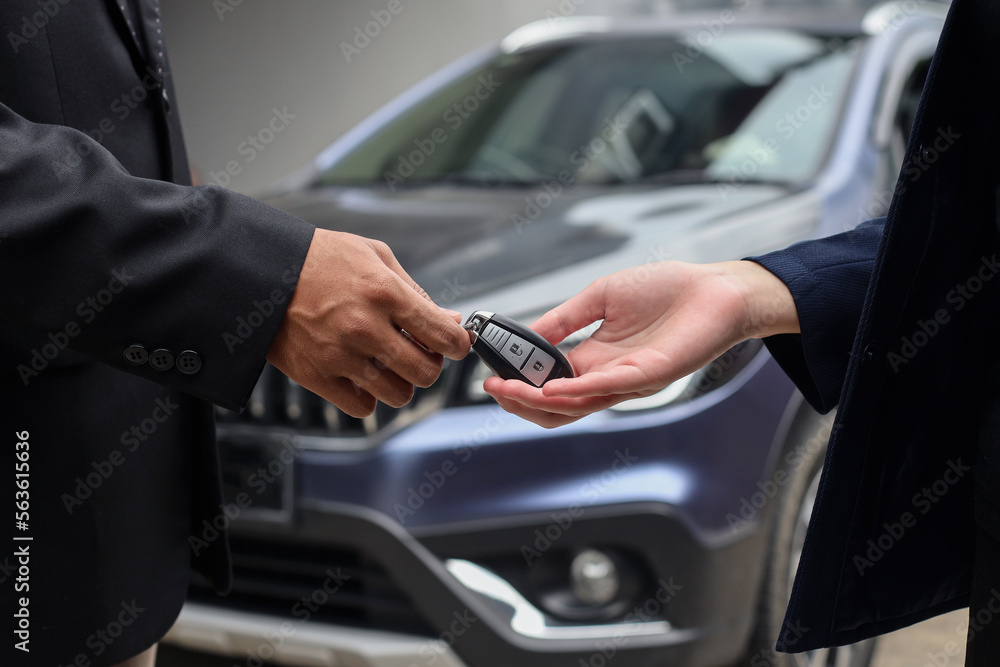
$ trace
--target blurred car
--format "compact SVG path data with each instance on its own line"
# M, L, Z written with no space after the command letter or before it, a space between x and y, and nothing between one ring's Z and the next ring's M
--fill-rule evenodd
M446 365L440 381L399 410L381 406L367 419L352 418L267 367L242 415L220 411L218 428L230 504L219 520L231 526L235 590L221 598L196 581L168 644L231 657L243 664L514 667L687 665L869 665L874 642L792 656L772 652L804 535L832 422L809 408L760 343L751 339L652 397L634 400L558 429L544 430L505 413L481 390L487 370L475 357ZM347 134L270 197L271 203L324 227L382 239L436 302L467 313L483 308L528 322L606 273L665 259L705 262L736 259L844 230L885 212L944 14L931 3L886 4L854 17L810 13L760 17L735 9L699 16L619 21L584 16L532 24L434 74ZM564 343L570 347L590 333L588 328Z

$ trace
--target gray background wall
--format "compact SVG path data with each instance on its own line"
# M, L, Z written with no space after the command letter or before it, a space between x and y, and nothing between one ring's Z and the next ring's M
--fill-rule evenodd
M340 43L354 41L355 31L374 19L370 12L386 10L391 0L287 0L282 2L257 0L162 0L162 11L181 115L191 160L206 179L235 159L241 171L228 184L233 189L251 194L309 161L316 153L385 102L442 65L486 43L496 41L521 24L563 16L630 11L657 11L657 0L502 0L479 2L464 0L399 0L402 9L359 54L345 57ZM239 151L241 143L267 126L275 111L285 110L296 117L251 161Z

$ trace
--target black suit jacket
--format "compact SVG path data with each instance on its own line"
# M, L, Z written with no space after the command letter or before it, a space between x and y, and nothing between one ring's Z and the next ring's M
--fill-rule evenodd
M972 468L979 425L991 368L987 358L996 358L995 333L1000 286L997 239L1000 134L997 130L1000 8L984 0L954 0L931 66L888 218L871 222L853 231L756 258L790 286L799 314L803 335L773 337L767 345L810 402L824 412L840 404L818 496L778 647L789 652L848 643L904 626L969 603L974 536Z
M3 665L115 664L145 649L169 629L184 599L191 561L222 590L229 588L229 556L225 535L213 539L204 522L224 525L211 403L238 410L251 392L293 289L314 229L305 222L218 187L187 188L188 171L156 0L137 1L122 11L116 3L1 0L0 9L0 283L0 433L7 455L0 487L7 518L0 558L0 615L5 637L0 653ZM274 307L251 331L237 326L267 301ZM14 625L28 632L14 637Z

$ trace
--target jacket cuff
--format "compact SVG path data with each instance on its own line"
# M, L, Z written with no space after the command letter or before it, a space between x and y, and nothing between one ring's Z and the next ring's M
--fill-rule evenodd
M882 233L884 218L869 221L850 231L829 237L803 242L782 250L759 256L745 258L763 266L786 284L793 296L802 334L777 334L764 340L769 351L814 408L823 413L830 411L838 404L853 344Z

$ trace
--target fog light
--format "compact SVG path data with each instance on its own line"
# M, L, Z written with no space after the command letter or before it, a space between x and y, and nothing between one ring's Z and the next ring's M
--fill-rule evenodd
M621 583L618 567L610 556L601 551L594 549L586 549L573 558L570 567L570 577L573 594L582 602L592 605L605 605L615 600L620 590Z

